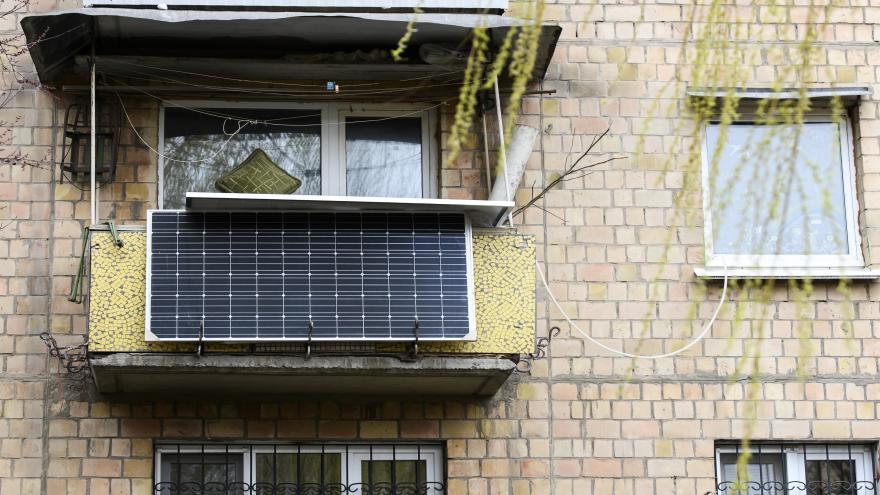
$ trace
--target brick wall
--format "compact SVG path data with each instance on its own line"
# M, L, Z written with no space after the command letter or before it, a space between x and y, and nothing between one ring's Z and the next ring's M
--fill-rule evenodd
M60 372L37 335L48 328L63 345L80 342L87 329L82 306L66 300L76 266L82 225L88 216L88 194L53 180L53 169L0 167L0 399L0 494L149 494L153 438L270 439L372 439L423 438L448 440L450 494L701 494L713 489L714 440L742 437L749 408L743 383L729 381L738 359L753 342L746 327L734 328L729 305L706 339L679 358L636 362L604 352L573 333L539 291L539 335L558 324L562 333L548 347L548 358L535 362L530 376L516 375L493 400L476 403L419 401L315 402L302 397L269 402L242 401L128 402L96 397L89 385ZM562 1L548 4L547 17L562 24L564 31L543 87L557 93L524 102L524 120L544 130L539 153L533 153L523 184L538 184L563 168L565 157L607 126L613 128L600 150L628 157L548 194L543 211L534 207L517 220L522 231L536 235L554 294L583 330L613 346L635 351L646 311L653 316L640 352L671 350L694 332L714 309L721 287L710 283L709 302L697 306L698 322L690 317L699 291L692 274L702 257L702 228L674 225L673 198L685 178L678 169L664 174L662 168L673 149L677 114L662 115L643 128L656 96L663 93L674 110L680 107L681 88L667 85L677 68L688 11L680 4L647 2L646 6ZM736 298L747 310L746 324L764 325L767 337L760 342L762 379L753 436L763 439L872 441L880 437L877 325L880 315L877 283L859 282L851 286L855 318L850 334L843 331L837 283L818 283L807 307L811 353L803 382L795 374L801 344L796 336L797 306L783 283L774 292L764 320L746 293ZM880 61L880 4L854 1L832 10L832 22L822 34L814 74L817 82L880 87L874 66ZM880 201L880 122L875 98L861 102L854 118L861 228L868 260L876 265ZM127 135L117 181L101 190L102 217L137 224L156 199L156 159ZM749 34L777 40L760 48L761 65L750 72L754 85L765 85L779 76L775 51L803 27L803 6L771 12L743 5L737 13L754 20ZM27 91L19 95L2 114L22 118L5 149L19 149L38 157L50 152L53 97L45 92ZM443 194L448 197L479 197L485 184L479 139L474 138L455 164L442 169ZM139 131L148 139L156 139L156 106L148 100L125 100ZM668 266L660 273L660 259L670 227L675 241ZM73 6L48 0L34 3L32 11L44 11ZM659 273L660 305L648 305L651 283ZM18 24L5 19L0 29L13 33ZM526 186L516 195L522 204L532 192ZM634 159L644 129L644 154ZM447 123L451 109L440 113Z

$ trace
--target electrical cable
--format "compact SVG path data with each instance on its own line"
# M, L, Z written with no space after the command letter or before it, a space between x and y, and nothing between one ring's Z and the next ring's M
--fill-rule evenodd
M319 84L302 84L285 82L254 80L228 77L174 69L138 64L130 63L118 60L101 60L102 64L117 64L135 67L140 67L155 70L208 78L243 83L251 83L281 86L313 88L324 88ZM397 80L400 82L407 82L434 78L440 76L456 74L461 71L449 71L440 73ZM356 87L373 86L387 84L383 81L370 83L360 83L346 84L345 87Z
M265 120L259 119L241 118L236 116L210 112L206 112L197 108L190 107L164 99L139 88L132 88L138 91L165 104L190 111L228 120L234 120L246 122L252 125L269 125L288 128L317 127L324 125L330 125L345 126L386 121L409 117L443 106L450 100L443 100L434 105L393 116L384 117L372 119L361 119L351 122L340 121L333 124L328 123L314 124L286 124L275 122L278 119ZM118 92L116 92L117 97L121 98ZM375 110L380 113L383 110Z
M412 92L416 90L454 86L459 86L460 82L457 78L439 81L435 84L424 84L407 87L393 87L358 90L347 90L340 92L330 91L326 89L316 90L302 90L298 92L283 92L270 88L265 89L208 85L185 81L135 70L130 70L124 73L109 72L102 69L101 75L121 77L140 80L159 80L167 83L171 83L213 91L273 96L300 98L344 98L354 96L382 96L390 94ZM139 74L138 77L129 73Z
M723 287L718 304L713 314L700 333L681 348L667 353L651 355L642 355L625 352L608 346L594 338L580 328L567 314L553 294L549 286L538 261L536 261L536 267L542 283L550 299L572 328L583 337L590 342L607 351L620 356L636 359L656 360L675 356L689 349L698 343L706 336L716 320L726 300L728 288L728 276L726 268L723 283Z
M126 109L118 92L115 93L119 100L120 106L131 129L144 146L148 148L150 151L166 160L187 163L201 163L211 161L218 156L232 139L248 125L253 122L241 120L237 120L238 128L231 134L223 132L229 137L222 144L214 154L209 157L203 159L189 160L181 160L164 155L150 145L140 134L136 129Z

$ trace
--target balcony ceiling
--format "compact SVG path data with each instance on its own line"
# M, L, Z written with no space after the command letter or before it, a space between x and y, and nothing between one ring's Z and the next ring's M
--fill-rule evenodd
M116 73L125 73L127 67L199 72L220 76L257 79L360 80L392 80L431 74L449 74L451 70L416 60L404 63L365 61L357 57L347 63L327 62L326 54L356 54L375 49L392 50L405 32L413 14L391 13L334 13L250 11L198 11L109 8L83 8L25 16L21 21L40 80L44 85L80 84L86 81L84 57L90 55L93 41L99 70L112 70ZM471 29L483 25L489 30L492 47L499 47L509 29L520 21L512 18L490 15L426 13L419 15L409 46L414 50L425 43L442 44L468 50ZM558 26L544 25L540 36L534 78L541 78L545 73L561 30ZM321 55L320 62L308 63L308 55Z

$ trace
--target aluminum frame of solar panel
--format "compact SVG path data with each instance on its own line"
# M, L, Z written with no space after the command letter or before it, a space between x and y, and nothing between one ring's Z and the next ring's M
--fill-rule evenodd
M421 212L405 213L397 211L381 212L356 212L278 211L259 211L197 212L186 210L149 210L147 222L148 241L147 256L147 298L145 311L146 321L146 329L145 336L147 341L195 341L200 340L198 328L191 328L183 337L178 329L172 338L153 333L152 319L154 315L152 302L154 294L153 251L154 215L172 214L179 218L181 214L200 215L205 218L210 215L226 215L230 218L229 229L225 233L231 243L233 215L277 216L288 215L305 215L308 219L313 215L333 215L334 219L341 215L358 215L362 218L367 215L383 215L387 218L393 215L409 215L414 219L419 216L431 216L439 218L451 215L447 213L434 214ZM419 318L419 340L430 341L458 341L475 340L476 334L473 277L472 230L468 215L462 215L465 265L466 316L467 330L463 335L449 336L445 329L437 335L436 325L432 327L430 318ZM334 335L329 334L320 323L313 318L314 323L311 339L315 341L411 341L415 339L415 320L411 328L405 324L394 328L409 330L395 333L390 324L387 330L383 327L370 326L375 330L368 335L365 326L360 337L347 333L341 336L337 329ZM212 329L207 313L203 313L204 327L204 335L201 339L207 341L236 342L303 341L308 340L308 317L305 324L295 332L288 332L283 321L280 335L269 333L259 336L246 335L247 331L240 328L234 332L230 323L228 335L218 335ZM203 219L201 232L196 232L195 237L203 236L206 241L210 232L207 228L207 224ZM203 289L208 287L208 272L204 271L199 275L205 280L202 284ZM227 295L230 299L237 294L232 291L232 283L230 278ZM258 335L259 325L255 325L253 335ZM390 311L389 320L394 321L393 316L398 316ZM202 290L202 297L207 299L207 290ZM259 273L259 269L254 269L255 280ZM286 310L283 311L282 320L286 320ZM334 220L334 233L339 231ZM175 236L180 236L179 228L175 230ZM259 224L255 228L255 236L259 231ZM443 237L438 236L438 247ZM439 273L441 283L445 276ZM223 314L231 319L231 304L229 315ZM206 250L199 254L204 258ZM254 264L258 266L259 260L255 259ZM225 286L211 284L216 288ZM441 228L438 220L438 235ZM192 242L185 237L183 242ZM411 230L416 231L414 222ZM259 298L259 291L253 293ZM286 276L282 270L282 280ZM255 310L254 316L260 316ZM365 309L362 316L366 316Z

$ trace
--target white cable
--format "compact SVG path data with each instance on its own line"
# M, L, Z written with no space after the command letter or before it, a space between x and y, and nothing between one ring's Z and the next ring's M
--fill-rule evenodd
M170 157L161 153L149 144L139 133L131 120L119 94L117 93L119 100L120 106L132 131L145 147L147 147L150 151L166 160L184 163L199 163L211 161L218 156L235 136L251 122L246 120L238 120L238 128L231 134L225 132L225 122L230 119L224 120L224 133L228 135L227 140L223 142L216 152L209 157L203 159L189 160L183 160Z
M579 328L566 313L551 291L538 261L536 261L536 268L546 291L551 300L571 327L587 340L607 351L624 357L640 359L656 360L675 356L687 350L692 347L706 336L716 320L725 302L728 288L728 276L726 269L723 282L723 288L718 305L715 311L700 333L684 346L674 351L668 353L653 355L642 355L629 353L607 346Z

